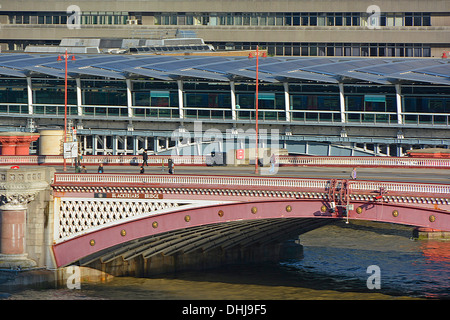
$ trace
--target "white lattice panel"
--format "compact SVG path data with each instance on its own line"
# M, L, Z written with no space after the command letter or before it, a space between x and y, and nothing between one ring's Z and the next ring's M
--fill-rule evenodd
M173 200L151 199L152 200L116 199L86 198L55 198L55 219L54 238L55 242L61 242L81 234L97 230L104 227L147 216L176 211L180 206L187 207L197 207L218 204L218 201Z

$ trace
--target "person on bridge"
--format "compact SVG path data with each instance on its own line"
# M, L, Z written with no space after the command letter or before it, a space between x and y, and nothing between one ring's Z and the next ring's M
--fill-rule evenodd
M148 165L148 161L147 163L148 159L148 155L146 150L144 150L143 153L143 162L142 166L146 165L147 167Z
M104 173L104 168L102 163L101 162L98 168L98 173Z
M168 170L169 174L173 174L174 172L174 163L172 159L170 157L168 160Z
M270 161L271 167L269 171L270 173L274 173L275 171L275 165L276 159L275 154L272 154L270 158Z
M140 168L140 174L144 174L145 170L144 171L144 167L143 164Z
M357 175L356 167L355 169L354 167L351 173L351 179L356 179Z

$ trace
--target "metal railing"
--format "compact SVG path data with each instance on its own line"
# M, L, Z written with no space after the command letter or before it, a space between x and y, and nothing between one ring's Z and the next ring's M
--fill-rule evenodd
M68 184L88 186L90 185L105 186L123 186L142 185L162 187L191 188L207 188L250 189L289 190L296 192L327 192L330 186L330 180L324 179L284 178L254 177L230 176L205 176L183 175L151 175L129 174L85 174L55 173L54 185L64 185ZM429 195L450 198L450 185L439 184L397 182L369 181L355 181L351 180L348 184L349 191L352 193L370 193L382 191L387 192L400 193L405 196L412 195Z
M350 192L356 193L357 192L370 192L382 190L387 193L391 192L395 193L399 193L405 196L412 194L413 195L422 194L431 195L449 198L450 196L450 185L438 184L409 183L395 182L367 181L350 181L349 186Z
M379 167L389 167L422 168L450 168L450 159L419 158L397 157L341 157L299 156L290 156L278 155L278 161L279 165L302 166L332 166Z
M300 156L278 155L276 161L279 166L323 166L354 167L380 167L403 168L433 168L450 169L450 159L434 158L391 157L373 157L369 156L355 157L311 156ZM136 155L83 155L81 162L82 165L98 165L102 163L105 165L136 165L142 163L142 154ZM0 156L0 165L12 165L16 164L29 165L54 165L63 164L63 156L42 156L31 155L27 156ZM170 157L176 165L206 165L207 156L201 155L186 156L168 155L148 155L148 165L162 165L162 163L167 163Z
M285 178L251 177L229 176L206 176L184 175L152 175L130 174L86 174L56 173L54 183L57 184L88 184L105 185L110 184L118 186L137 184L144 184L161 186L188 187L197 187L201 188L216 187L223 187L241 189L244 187L255 187L291 189L297 190L302 189L313 189L319 191L325 191L328 185L328 180L322 179L307 179Z

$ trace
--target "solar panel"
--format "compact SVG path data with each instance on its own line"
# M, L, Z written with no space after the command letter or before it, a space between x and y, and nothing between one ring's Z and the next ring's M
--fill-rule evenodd
M450 78L446 78L428 75L426 74L411 72L405 72L407 73L397 74L390 74L389 77L401 80L408 80L418 82L424 82L428 83L439 84L450 85Z
M424 82L449 85L450 79L450 63L446 60L440 59L406 58L322 57L268 57L259 59L259 77L261 81L275 82L293 79L332 83L340 81L357 80L383 84L395 83L399 81ZM75 56L77 61L69 60L68 67L69 76L78 75L90 75L110 78L123 79L127 78L127 73L170 81L178 77L187 77L200 78L226 82L237 78L256 79L256 60L243 56L184 56L156 55L148 56L126 55L84 54ZM0 75L18 77L36 74L43 74L60 78L64 76L65 61L57 61L58 54L19 54L3 53L0 57Z
M387 75L391 73L395 73L408 71L419 67L432 66L437 65L435 64L439 63L434 60L423 59L413 60L403 60L405 59L397 60L392 59L390 60L385 60L388 62L383 65L369 66L370 67L359 68L360 71L365 71L376 74L383 75Z
M53 68L46 67L44 66L39 65L35 66L30 66L23 68L25 70L29 72L33 72L37 73L42 74L53 76L59 78L65 78L65 72L66 71ZM69 74L68 77L70 77Z
M256 72L244 69L239 69L241 70L232 70L228 72L231 73L231 74L243 77L252 79L256 79ZM258 75L258 79L261 81L272 82L279 82L279 81L270 75L263 73L259 73Z
M298 79L315 81L331 83L338 83L337 79L330 76L314 73L310 72L306 72L297 70L298 71L287 72L283 72L277 73L277 76L287 78L293 78Z
M179 69L179 70L187 68L201 68L202 65L205 64L222 61L224 57L199 57L201 58L195 57L197 58L192 58L178 59L174 61L159 63L153 65L153 68L158 70L167 71L175 70Z
M351 60L343 62L334 62L303 68L301 70L307 71L311 71L333 75L338 75L340 71L345 71L352 70L368 66L380 65L381 61L376 59L365 59L363 60Z
M342 77L347 77L351 79L361 80L369 82L377 83L382 84L388 84L390 83L387 79L382 77L382 76L369 73L365 72L361 72L357 70L352 70L354 71L342 71L338 74Z
M127 72L131 74L135 74L148 77L153 78L164 80L173 80L172 78L168 76L165 72L161 72L159 71L146 68L137 67L135 68L123 69L124 72Z
M81 68L71 68L69 72L73 73L98 76L109 78L121 79L125 79L126 78L123 74L116 72L100 68L94 67L83 67Z
M295 60L283 61L273 61L270 63L263 64L260 68L260 70L270 73L274 73L292 71L307 67L330 62L330 58L300 58Z
M187 70L181 70L171 71L171 75L172 74L189 77L200 78L213 80L222 81L227 81L231 80L227 77L223 75L211 72L200 70L194 69L191 69Z
M4 67L0 66L0 74L3 75L17 77L26 77L26 72L22 71L20 71Z
M435 66L421 68L417 69L414 69L413 71L436 76L446 77L450 78L450 63L442 63Z

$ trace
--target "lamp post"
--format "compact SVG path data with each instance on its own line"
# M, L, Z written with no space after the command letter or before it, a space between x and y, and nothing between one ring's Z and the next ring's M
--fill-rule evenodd
M68 55L67 50L66 48L64 56L65 64L65 105L64 130L64 136L63 155L63 159L64 163L63 166L63 170L66 171L66 159L64 155L64 145L66 144L67 140L67 98L68 94L67 89L67 65L69 56ZM58 55L57 61L62 61L62 57ZM75 61L75 56L72 56L70 60Z
M259 55L261 54L262 57L266 57L266 51L260 52L259 53L259 49L257 45L255 54L256 58L256 92L255 107L256 111L255 114L256 122L256 126L255 131L256 129L255 146L255 174L258 174L258 142L258 137L259 133L258 124L258 117L259 119L258 113L259 91L258 87L259 77ZM251 52L248 57L253 59L253 56Z

